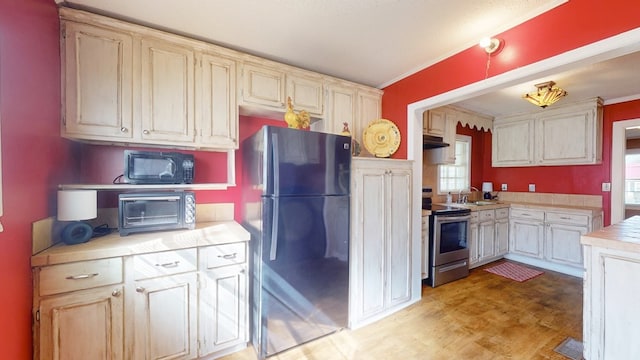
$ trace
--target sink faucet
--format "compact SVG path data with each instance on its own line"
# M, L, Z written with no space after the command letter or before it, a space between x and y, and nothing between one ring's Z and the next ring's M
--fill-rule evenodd
M463 204L467 203L468 197L468 195L464 194L462 189L460 189L458 195L457 203Z

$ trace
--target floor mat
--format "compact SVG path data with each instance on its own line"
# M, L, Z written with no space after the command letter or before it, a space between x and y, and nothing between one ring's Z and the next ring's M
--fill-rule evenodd
M567 357L573 360L581 360L583 355L583 346L582 342L569 337L569 338L565 339L562 343L555 348L554 351Z
M544 272L533 269L513 263L509 262L505 262L498 265L489 268L485 268L484 270L491 273L507 278L520 282L523 282L543 274Z

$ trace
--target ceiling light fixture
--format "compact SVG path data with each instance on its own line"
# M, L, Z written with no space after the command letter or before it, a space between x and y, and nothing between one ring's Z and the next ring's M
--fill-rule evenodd
M486 37L480 41L479 46L484 49L487 54L492 54L497 51L500 47L502 43L501 39L496 38L492 38Z
M566 91L558 87L554 86L555 82L551 81L550 81L534 85L538 89L533 92L525 94L522 97L531 103L542 108L545 108L550 105L555 103L563 97L567 95Z

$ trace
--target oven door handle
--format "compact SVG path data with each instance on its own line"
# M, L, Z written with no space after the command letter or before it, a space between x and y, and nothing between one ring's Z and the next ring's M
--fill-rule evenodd
M464 216L457 215L453 215L449 216L445 215L435 215L436 219L441 223L444 222L453 222L470 220L472 216L468 215L462 215Z

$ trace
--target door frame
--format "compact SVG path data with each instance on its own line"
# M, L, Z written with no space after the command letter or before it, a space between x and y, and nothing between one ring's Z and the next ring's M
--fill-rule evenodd
M611 218L610 223L615 224L625 219L625 211L624 190L626 174L625 173L626 135L626 128L634 126L640 126L640 119L633 119L631 120L617 121L613 122L612 140L611 165Z

